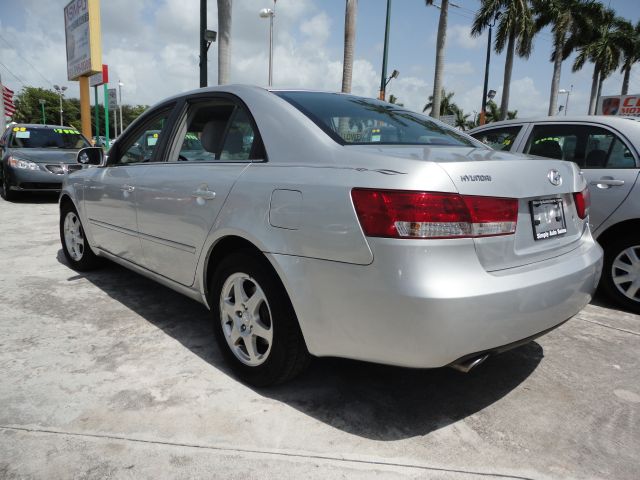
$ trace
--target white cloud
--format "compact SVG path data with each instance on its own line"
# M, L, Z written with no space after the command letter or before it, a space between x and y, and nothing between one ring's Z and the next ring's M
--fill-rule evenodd
M457 24L455 25L450 25L447 29L447 41L453 45L461 47L465 49L475 49L484 44L483 40L484 36L478 37L471 37L471 25L463 25Z

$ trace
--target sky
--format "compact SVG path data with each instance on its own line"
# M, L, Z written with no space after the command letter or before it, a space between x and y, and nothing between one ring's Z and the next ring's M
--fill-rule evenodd
M109 64L111 84L122 82L123 103L152 105L166 97L199 87L199 0L101 0L103 63ZM274 86L340 91L341 85L344 30L345 0L277 0L274 30ZM67 96L79 97L78 81L67 81L63 10L68 0L0 0L0 74L5 85L18 92L24 85L51 88L53 84L68 85ZM424 0L392 0L388 66L388 74L396 68L401 74L389 83L386 93L394 95L408 108L421 112L432 92L439 9L425 6ZM479 0L453 0L458 7L450 6L446 46L444 88L455 93L453 99L467 114L480 111L487 40L486 34L473 39L469 34L473 16L480 4ZM259 9L273 6L273 0L233 0L231 82L265 86L268 79L268 43L269 21L258 16ZM513 70L509 110L517 110L520 118L547 114L552 70L552 36L547 28L535 38L533 52L529 59L516 58ZM380 84L386 5L386 0L359 0L352 93L370 97L377 96ZM571 90L568 109L570 114L586 114L593 70L591 63L575 74L571 72L572 56L563 65L560 88ZM602 0L621 16L636 23L640 18L640 0ZM504 57L492 51L489 86L501 95ZM619 95L623 76L617 72L604 82L603 95ZM217 46L214 42L209 52L209 85L217 84ZM640 93L640 67L640 63L632 69L629 93ZM217 30L216 0L208 0L208 29ZM564 105L567 96L560 94L559 103Z

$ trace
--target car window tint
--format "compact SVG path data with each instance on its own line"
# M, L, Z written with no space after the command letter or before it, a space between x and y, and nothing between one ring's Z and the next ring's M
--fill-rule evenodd
M156 147L161 137L163 129L167 122L170 113L170 109L149 120L143 127L140 134L129 139L123 146L118 149L119 154L115 164L131 164L151 161Z
M232 103L208 102L192 105L187 114L186 125L179 134L180 149L176 158L170 159L173 160L194 162L213 161L220 158L220 153L225 132L230 118L235 107Z
M590 133L588 137L585 158L585 168L635 168L635 161L631 153L624 143L612 133L604 130Z
M287 101L303 113L339 144L384 144L479 147L480 145L467 136L450 127L427 116L407 110L403 107L378 100L349 95L318 92L288 91L277 91L273 93Z
M78 149L91 146L89 142L84 138L80 132L73 128L63 127L43 127L15 126L11 128L13 135L9 146L13 148L39 148Z
M513 147L513 142L523 126L513 126L511 127L497 128L472 134L470 135L495 150L508 151Z
M575 162L580 168L587 169L610 168L635 168L635 162L633 155L617 135L610 131L601 127L586 125L558 124L543 124L535 126L525 148L525 153Z
M254 143L256 136L250 118L244 109L238 109L235 114L225 137L220 157L221 160L250 160Z

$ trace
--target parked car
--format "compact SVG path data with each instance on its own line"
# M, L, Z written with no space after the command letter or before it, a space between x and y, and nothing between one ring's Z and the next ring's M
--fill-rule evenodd
M575 162L582 171L589 186L592 203L589 219L592 233L605 250L604 269L600 285L601 289L616 303L636 313L640 313L640 185L638 178L640 163L640 123L631 118L604 116L584 116L566 117L559 116L524 120L516 120L493 123L471 130L470 135L497 150L523 153Z
M140 116L115 143L105 161L101 148L82 149L78 157L80 163L99 165L66 178L60 200L60 232L63 251L70 265L80 271L96 267L100 256L110 259L199 301L212 309L217 342L236 373L251 385L267 385L288 380L303 369L310 355L335 356L409 367L439 367L449 365L466 371L490 355L526 342L564 323L590 301L601 271L602 251L592 237L586 220L589 207L585 182L574 163L555 160L540 161L495 151L433 119L381 101L342 94L302 91L272 91L250 86L227 86L197 90L167 99ZM195 161L182 154L187 135L197 136L210 158ZM160 132L150 156L131 155L151 132Z
M4 132L0 139L0 196L6 200L14 199L20 192L50 191L59 192L61 188L64 175L83 168L76 160L78 151L91 145L84 136L72 127L35 124L14 124Z

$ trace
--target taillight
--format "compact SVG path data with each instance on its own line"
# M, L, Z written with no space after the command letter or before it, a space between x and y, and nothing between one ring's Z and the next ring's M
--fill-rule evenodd
M587 217L589 213L590 201L590 193L587 188L580 192L575 192L573 195L577 213L580 219L583 219Z
M355 209L364 232L367 236L401 238L457 238L491 236L511 234L515 232L518 210L518 199L475 196L468 196L450 193L362 189L356 188L351 193Z

